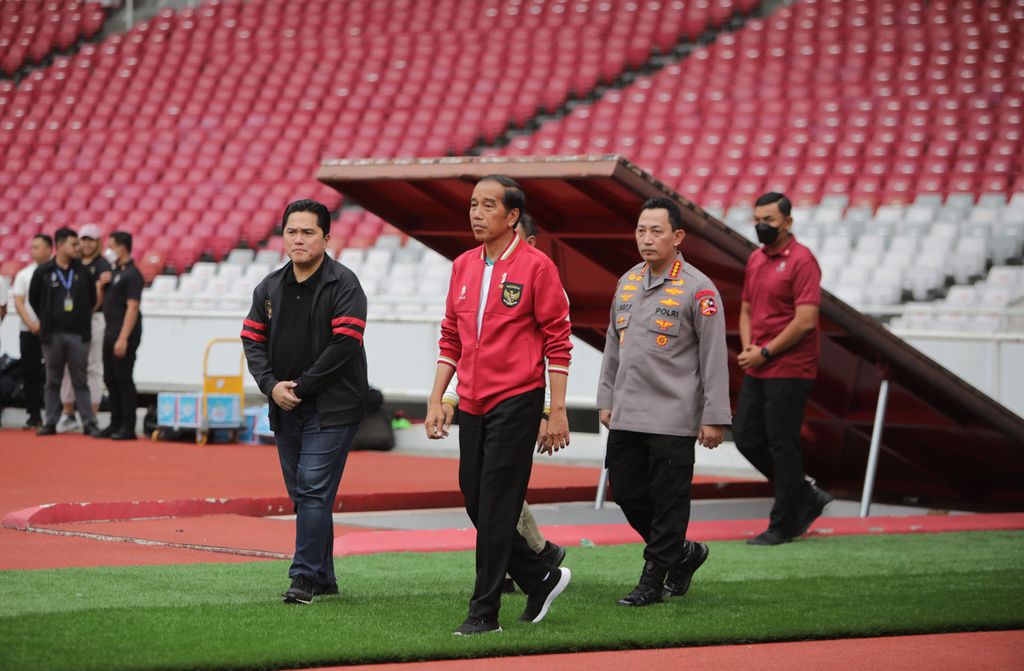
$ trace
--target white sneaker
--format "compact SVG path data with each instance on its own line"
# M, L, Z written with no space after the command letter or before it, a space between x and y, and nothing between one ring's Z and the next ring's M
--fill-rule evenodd
M75 415L69 415L65 414L61 418L58 423L56 428L58 433L63 433L78 430L80 426Z

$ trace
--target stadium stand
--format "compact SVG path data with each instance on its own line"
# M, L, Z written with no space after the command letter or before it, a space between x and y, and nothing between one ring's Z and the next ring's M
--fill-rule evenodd
M41 62L52 53L66 51L80 40L94 38L102 27L106 17L106 9L96 0L17 0L0 3L0 72L10 78L27 65Z
M166 268L183 273L200 259L225 261L223 268L277 265L284 244L273 233L282 201L310 193L336 209L342 198L311 179L320 157L437 155L489 144L489 154L623 153L749 237L752 199L767 189L787 191L796 201L797 232L821 260L826 288L856 307L878 314L913 299L899 325L950 325L950 319L922 313L920 302L941 298L951 283L959 286L940 306L967 300L963 288L977 282L972 299L991 306L987 268L1020 261L1024 244L1022 141L1024 107L1024 6L1012 0L939 1L802 0L728 32L760 3L746 1L658 2L544 0L528 3L445 0L301 4L261 0L211 3L179 13L168 11L33 74L0 92L0 145L7 182L0 219L0 274L12 275L24 262L26 241L36 227L91 222L135 231L141 268L149 279ZM433 292L430 282L408 286L406 273L419 251L401 252L408 240L385 222L357 207L344 207L334 223L330 252L355 263L371 296L412 315ZM165 280L148 290L146 305L155 309L238 309L242 281L230 273L192 271L168 290ZM489 54L482 27L520 32L524 47L512 56ZM628 73L623 88L611 88L589 103L579 97ZM968 316L974 326L1010 324L1006 314ZM325 46L308 56L297 45L312 42ZM667 66L648 74L651 54ZM707 31L722 29L710 45Z
M320 0L299 3L280 0L210 2L178 13L165 9L154 18L35 72L0 93L0 152L3 156L0 271L9 274L25 261L25 242L40 228L96 223L105 231L125 228L135 234L141 269L149 279L166 267L182 273L199 259L221 260L238 246L256 248L273 232L282 203L299 196L316 197L336 210L341 196L312 178L321 157L382 157L441 155L496 138L509 127L616 78L624 69L640 67L654 50L669 49L684 36L694 36L757 4L749 0L723 0L658 2L554 0L524 4L493 0L355 1L342 4ZM355 211L343 214L335 244L350 247L369 247L384 228L380 221ZM514 37L514 42L494 42L497 35Z
M567 116L546 120L535 134L517 136L505 147L484 153L511 155L619 153L630 157L670 186L751 237L751 201L768 189L790 193L797 205L797 233L819 254L827 287L857 307L893 305L907 295L921 301L943 291L948 279L961 283L983 276L988 264L1020 259L1024 232L1024 145L1024 5L1014 0L955 1L802 0L761 19L750 19L735 33L724 33L712 44L589 105L575 107Z

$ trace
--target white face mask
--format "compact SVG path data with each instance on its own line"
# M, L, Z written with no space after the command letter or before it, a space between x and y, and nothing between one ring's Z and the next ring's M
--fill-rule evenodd
M118 259L118 254L112 249L108 247L104 250L103 255L108 262L112 264L116 263Z

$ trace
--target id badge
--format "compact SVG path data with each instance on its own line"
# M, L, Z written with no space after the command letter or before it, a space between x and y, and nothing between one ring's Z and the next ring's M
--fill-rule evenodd
M63 307L65 312L72 312L74 308L73 299L69 296L64 298Z

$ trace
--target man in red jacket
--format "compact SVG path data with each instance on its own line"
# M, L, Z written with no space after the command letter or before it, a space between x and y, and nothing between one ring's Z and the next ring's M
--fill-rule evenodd
M498 620L503 579L507 572L529 597L520 621L539 623L572 577L568 568L548 568L516 530L532 467L532 454L543 409L545 357L549 374L551 406L543 449L550 452L565 448L570 441L565 396L571 346L568 302L556 268L547 256L519 240L514 228L526 205L521 185L504 175L483 177L475 186L470 202L470 223L475 239L483 244L459 256L454 262L440 339L440 354L426 420L427 436L433 440L447 436L441 398L457 367L460 404L460 484L468 514L477 529L475 586L466 621L454 632L455 636L501 631Z

